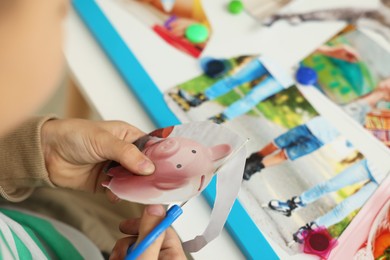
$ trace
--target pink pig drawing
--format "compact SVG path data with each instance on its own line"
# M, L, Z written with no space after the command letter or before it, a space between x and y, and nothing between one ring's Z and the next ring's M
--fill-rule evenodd
M112 176L111 180L102 184L109 189L117 196L121 199L145 204L167 204L175 202L188 200L203 191L212 178L215 170L215 162L227 157L232 151L232 147L228 144L221 144L210 147L207 147L191 139L180 137L169 137L165 139L153 137L146 143L142 151L147 156L152 160L155 165L156 169L152 175L144 176L134 175L121 166L116 167L110 170L108 174Z

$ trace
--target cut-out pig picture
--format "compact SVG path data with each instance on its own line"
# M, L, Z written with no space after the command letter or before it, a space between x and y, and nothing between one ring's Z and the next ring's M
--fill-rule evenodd
M155 166L156 170L152 175L146 176L142 176L133 174L121 166L110 169L108 175L112 177L111 180L102 184L109 189L117 196L121 199L146 204L159 203L168 204L174 201L185 201L197 195L204 190L214 175L217 165L232 153L233 147L229 144L229 140L213 145L204 144L191 138L179 136L175 136L173 132L176 128L185 127L185 125L155 130L149 135L142 138L135 143L146 156L151 159Z
M133 174L121 166L112 167L107 173L111 176L111 180L102 184L121 199L146 204L167 204L186 201L199 194L205 189L216 174L216 194L210 221L203 234L183 243L183 248L190 253L198 251L219 235L222 230L234 202L239 192L242 180L246 154L245 144L247 140L221 125L216 124L209 121L204 122L195 122L156 130L150 134L137 140L135 144L155 165L155 172L147 176L141 176Z

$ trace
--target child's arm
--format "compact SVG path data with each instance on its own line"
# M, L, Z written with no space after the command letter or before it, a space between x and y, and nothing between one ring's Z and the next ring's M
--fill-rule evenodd
M54 187L53 183L49 180L48 173L46 169L41 148L40 135L40 131L41 127L46 121L52 119L49 117L44 117L42 118L34 118L25 123L16 130L4 137L0 138L0 163L1 167L0 180L0 192L1 196L10 201L16 202L21 201L28 197L33 191L36 186L45 186Z
M60 80L63 76L64 64L64 59L62 53L62 21L66 13L68 5L68 1L60 0L46 0L28 1L24 0L12 1L0 1L0 99L0 117L2 121L7 123L7 128L17 125L25 119L27 115L36 111L49 96L58 85ZM5 124L0 124L0 135L11 129L5 129Z

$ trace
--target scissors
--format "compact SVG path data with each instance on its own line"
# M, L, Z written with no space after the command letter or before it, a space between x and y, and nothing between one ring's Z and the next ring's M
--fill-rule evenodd
M179 206L180 205L174 205L168 209L168 210L165 217L147 236L140 242L134 247L135 243L128 249L127 254L125 260L134 260L138 258L165 230L169 228L172 224L183 212L182 208L181 207L186 203L184 203Z

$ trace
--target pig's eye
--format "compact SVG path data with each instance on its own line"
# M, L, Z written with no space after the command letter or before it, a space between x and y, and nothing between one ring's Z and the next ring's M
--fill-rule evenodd
M196 154L194 153L198 152L196 150L192 150L192 153Z
M177 168L181 168L183 166L181 164L177 164L176 167Z

